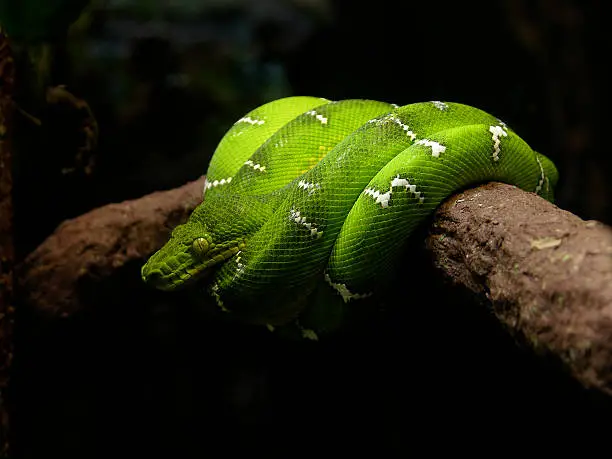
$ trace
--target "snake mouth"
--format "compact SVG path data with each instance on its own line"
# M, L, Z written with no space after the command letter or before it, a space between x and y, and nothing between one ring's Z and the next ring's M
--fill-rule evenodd
M142 279L148 284L160 290L167 291L172 291L190 284L198 280L206 279L213 270L211 266L198 266L178 271L173 271L169 273L161 267L152 269L147 269L148 264L145 264L142 269Z
M205 258L200 259L188 250L184 250L179 253L167 256L174 251L162 249L152 256L142 268L141 273L144 282L160 290L169 291L184 287L196 281L202 280L209 276L219 265L235 256L246 245L241 240L241 244L227 243L212 245Z

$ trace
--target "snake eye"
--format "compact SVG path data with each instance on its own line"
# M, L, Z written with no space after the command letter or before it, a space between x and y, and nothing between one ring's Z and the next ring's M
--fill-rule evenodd
M195 239L192 244L192 248L196 254L200 256L204 255L208 251L209 247L208 241L204 238L199 237Z

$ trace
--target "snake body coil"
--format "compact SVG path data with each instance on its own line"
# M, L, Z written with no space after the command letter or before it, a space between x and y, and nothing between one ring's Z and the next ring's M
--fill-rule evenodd
M141 272L144 280L163 290L172 290L209 273L209 289L219 306L253 322L277 325L303 318L313 304L349 303L378 293L397 266L397 255L414 229L445 199L461 188L493 180L509 183L551 200L558 175L553 162L533 150L503 122L488 113L466 105L434 101L401 106L369 100L346 100L335 102L313 97L290 97L264 104L238 120L222 139L210 162L203 201L184 225L177 226L167 244L151 257ZM311 314L310 328L325 329L328 318Z

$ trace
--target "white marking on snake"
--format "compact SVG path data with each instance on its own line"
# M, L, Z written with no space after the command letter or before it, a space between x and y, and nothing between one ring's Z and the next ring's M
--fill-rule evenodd
M215 299L218 306L221 310L225 312L229 312L229 310L225 307L223 302L218 292L219 288L219 284L215 282L211 287L211 293L212 295Z
M306 217L302 216L300 211L293 208L290 211L290 219L296 223L305 227L310 232L311 236L315 236L316 238L320 238L323 234L323 232L318 230L314 224L306 220Z
M311 110L305 113L305 114L313 116L323 124L327 124L328 122L328 118L324 117L325 116L318 114L315 110Z
M489 131L492 135L492 139L494 143L494 148L492 157L495 162L499 160L501 137L502 136L506 137L508 134L505 129L505 125L497 125L495 126L490 126Z
M416 145L422 145L427 147L431 147L432 151L432 156L435 157L439 157L441 153L445 152L446 148L447 147L435 141L430 140L426 139L422 139L418 141L417 140Z
M265 122L265 120L257 119L248 116L240 119L233 124L246 123L253 125L263 125Z
M241 274L244 272L244 265L241 261L241 254L243 252L239 250L236 254L235 259L237 266L236 275L240 275Z
M249 166L255 170L257 171L258 170L265 173L266 167L259 164L254 163L252 160L247 160L244 164Z
M373 188L369 188L364 191L364 193L374 198L375 202L380 205L384 208L388 207L391 194L391 190L385 193L381 193L381 192Z
M380 204L382 208L388 207L391 196L393 192L393 188L403 187L417 199L418 199L420 203L423 203L425 199L421 192L416 189L416 185L410 183L407 179L400 178L399 174L394 178L393 178L390 184L389 191L383 193L373 188L368 188L363 192L375 199L376 204Z
M232 177L228 177L230 178L226 178L219 180L215 180L211 182L209 182L206 178L205 185L205 189L208 189L222 185L225 185L230 183L232 179Z
M320 184L307 182L303 180L300 180L297 187L309 192L307 194L312 195L316 190L320 190L321 188Z
M497 118L498 123L502 126L502 127L507 128L507 127L506 123L501 120L502 119Z
M545 180L545 176L543 167L538 157L536 155L536 160L539 166L541 172L541 176L539 180L538 184L535 189L535 194L539 194L542 189L543 184Z
M413 141L417 138L416 134L411 130L410 130L409 126L404 123L394 114L389 114L386 118L400 126L404 131L409 138Z
M439 101L431 101L433 105L437 108L442 111L444 111L448 109L448 105L446 103Z
M325 279L327 283L339 293L342 297L345 303L347 303L352 300L362 299L373 295L373 293L371 292L363 294L356 293L352 293L344 283L334 283L331 279L328 273L325 273Z

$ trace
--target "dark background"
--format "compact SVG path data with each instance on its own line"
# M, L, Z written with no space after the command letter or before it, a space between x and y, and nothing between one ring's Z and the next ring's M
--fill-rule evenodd
M560 173L556 204L584 218L612 223L610 154L603 141L608 137L608 56L603 3L555 0L479 2L349 2L317 0L271 1L108 1L94 2L71 28L68 39L57 48L50 78L90 104L101 130L93 174L61 173L74 162L74 149L55 109L29 107L46 122L41 131L23 121L19 127L25 145L17 161L15 196L17 253L22 258L45 239L60 222L101 205L179 186L202 175L219 139L232 123L258 104L287 95L314 95L331 99L368 98L403 104L427 100L455 101L477 106L503 119L535 148L555 161ZM59 323L29 318L31 326L18 328L13 395L15 457L111 457L127 452L139 457L218 457L241 453L294 455L369 452L385 457L447 448L459 451L522 449L532 440L549 448L606 442L600 434L610 427L609 401L580 389L560 372L516 347L485 311L473 310L461 296L445 297L437 285L407 291L402 309L375 320L369 328L337 337L317 346L280 340L260 329L207 321L192 301L127 288L122 298L108 298L107 309L88 311Z

